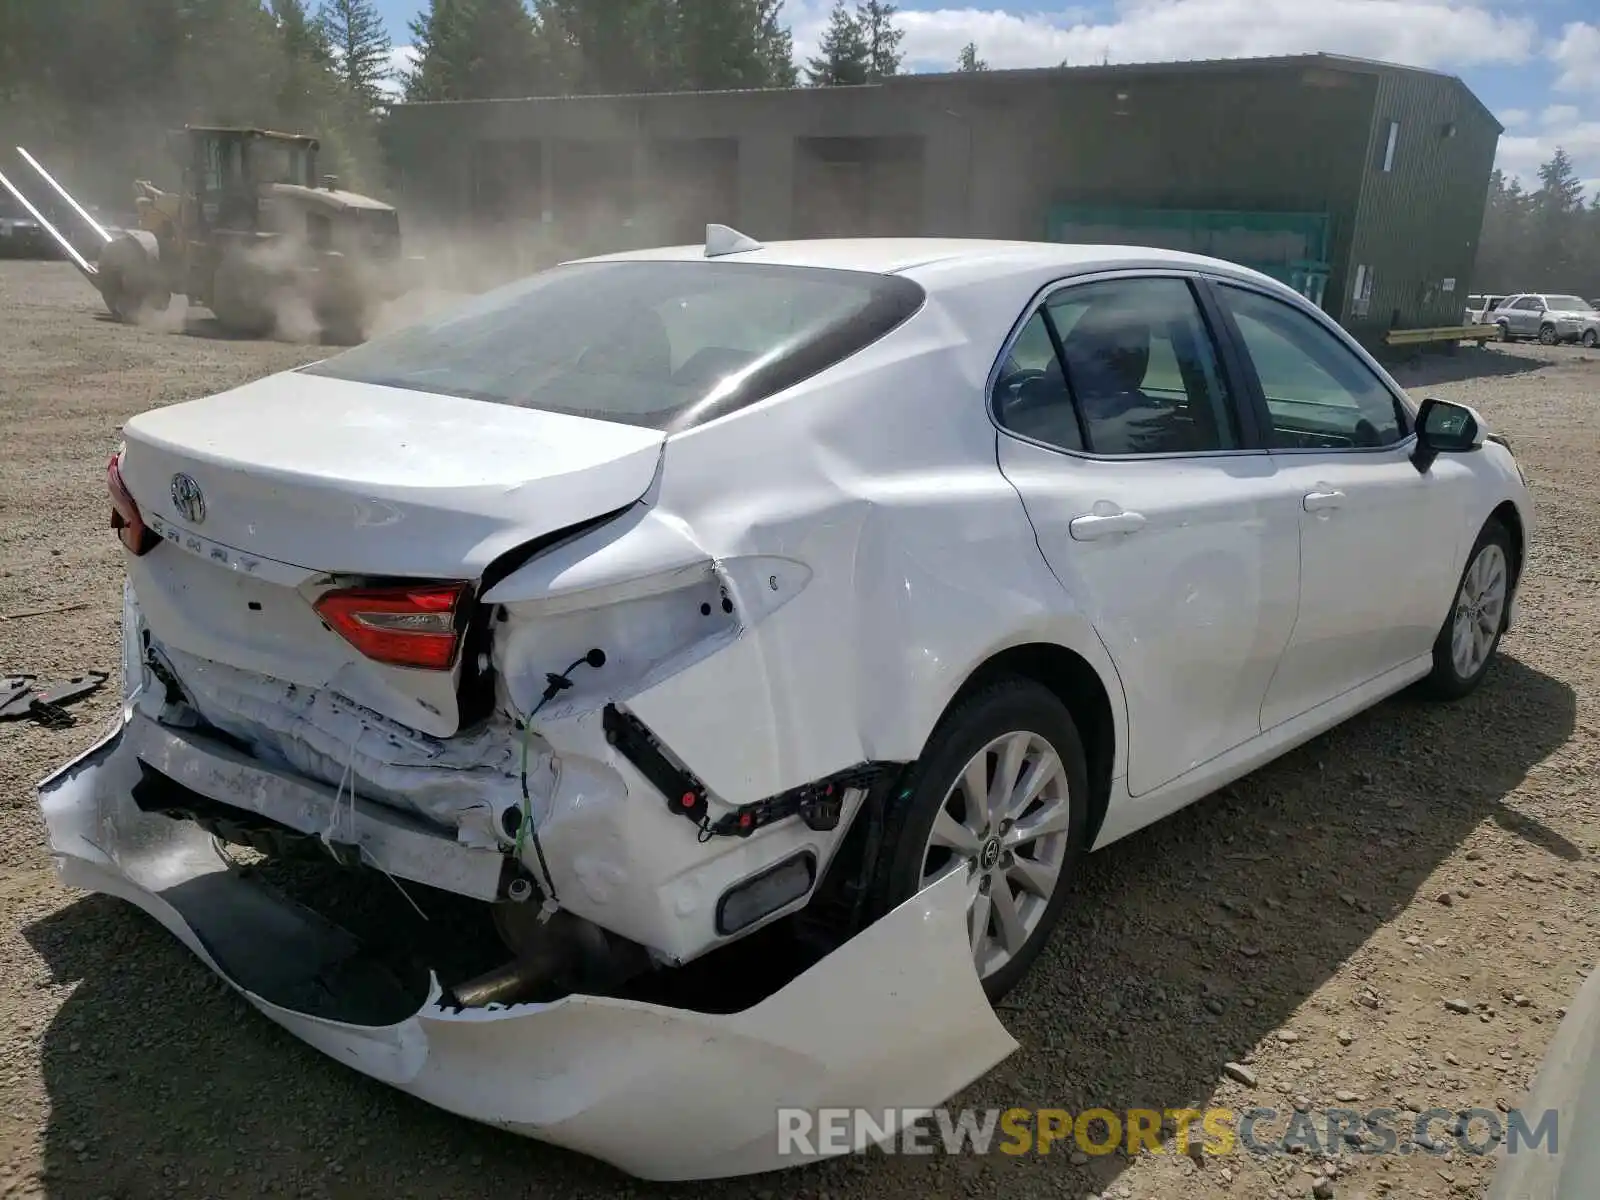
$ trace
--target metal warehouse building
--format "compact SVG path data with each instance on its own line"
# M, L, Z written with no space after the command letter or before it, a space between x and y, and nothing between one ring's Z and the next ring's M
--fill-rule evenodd
M1464 84L1452 75L1316 53L1272 58L904 76L862 87L454 102L396 106L387 136L398 189L409 217L470 225L493 245L537 247L533 260L651 244L699 241L707 221L727 222L758 238L867 235L939 235L1152 244L1207 253L1253 266L1294 285L1360 336L1376 340L1389 328L1460 324L1501 125Z

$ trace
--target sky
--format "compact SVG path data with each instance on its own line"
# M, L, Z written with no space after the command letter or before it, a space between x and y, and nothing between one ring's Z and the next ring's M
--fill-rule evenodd
M1558 145L1568 150L1591 197L1600 191L1600 0L1102 0L1098 3L993 4L954 8L931 0L901 0L903 70L952 70L961 47L971 41L992 68L1046 66L1060 63L1137 62L1329 51L1442 70L1460 76L1507 127L1499 142L1499 167L1535 187L1535 171ZM785 0L783 16L793 31L798 61L814 52L832 0ZM408 23L427 0L377 0L401 58L410 39Z

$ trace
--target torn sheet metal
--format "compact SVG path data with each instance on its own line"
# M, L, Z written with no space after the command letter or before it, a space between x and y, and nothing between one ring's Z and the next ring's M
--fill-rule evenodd
M552 1003L457 1011L444 1008L437 978L418 991L391 976L348 934L230 867L198 825L141 813L129 796L140 770L119 723L99 745L40 784L41 807L64 883L126 898L153 916L267 1017L333 1058L451 1112L598 1157L637 1177L658 1180L718 1178L799 1165L805 1158L778 1154L778 1109L860 1106L876 1112L935 1107L1017 1049L982 992L968 948L966 881L954 874L897 908L768 998L738 1014L712 1015L625 1000L574 995Z

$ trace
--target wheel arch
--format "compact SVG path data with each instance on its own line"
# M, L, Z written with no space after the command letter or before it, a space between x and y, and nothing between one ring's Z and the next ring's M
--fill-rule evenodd
M1525 527L1521 513L1514 502L1508 499L1501 502L1491 513L1487 519L1497 521L1507 530L1511 540L1513 556L1511 581L1513 590L1519 585L1523 571L1526 551L1526 540Z
M1090 784L1085 844L1092 846L1103 823L1109 803L1117 750L1118 730L1112 690L1093 665L1076 651L1055 643L1036 641L1015 645L993 653L971 671L941 712L940 720L968 696L1004 677L1019 677L1038 683L1057 697L1069 710L1083 741Z

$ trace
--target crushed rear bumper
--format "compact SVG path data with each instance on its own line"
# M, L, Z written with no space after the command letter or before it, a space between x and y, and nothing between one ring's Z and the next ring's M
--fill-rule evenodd
M40 803L60 875L66 884L121 897L151 914L262 1014L327 1055L450 1112L598 1157L635 1176L662 1181L725 1177L799 1165L805 1157L779 1153L779 1108L863 1107L876 1114L937 1106L1017 1049L984 996L968 950L965 880L953 875L895 909L770 996L746 1010L724 1016L577 993L554 1002L463 1010L445 1007L436 976L421 1007L348 933L233 867L199 825L142 812L132 798L141 761L124 714L102 741L40 784Z

